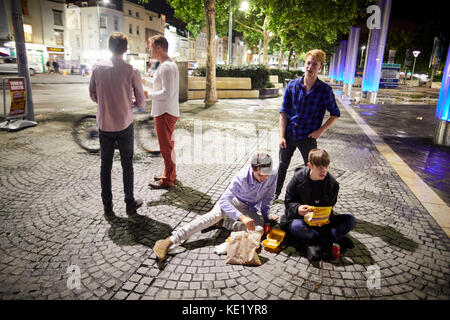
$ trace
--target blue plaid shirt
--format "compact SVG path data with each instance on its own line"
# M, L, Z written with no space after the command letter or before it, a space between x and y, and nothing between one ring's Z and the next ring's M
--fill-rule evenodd
M325 115L325 111L328 110L331 116L340 117L340 111L336 103L332 88L318 78L310 91L306 93L306 89L303 82L303 77L300 78L290 81L286 88L280 113L286 113L287 122L286 126L285 135L295 141L307 138L309 134L321 127Z

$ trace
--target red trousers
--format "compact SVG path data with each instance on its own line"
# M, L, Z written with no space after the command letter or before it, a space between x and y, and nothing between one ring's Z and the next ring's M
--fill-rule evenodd
M173 137L172 137L178 117L173 116L167 113L165 113L159 116L154 117L154 122L157 135L160 147L161 154L164 160L164 172L162 176L162 181L163 185L169 186L173 186L176 178L176 169L174 144Z

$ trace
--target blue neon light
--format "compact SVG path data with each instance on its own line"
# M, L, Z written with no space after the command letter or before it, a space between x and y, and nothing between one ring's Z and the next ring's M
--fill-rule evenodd
M353 84L354 82L355 73L357 60L359 41L360 32L360 28L351 28L349 36L346 61L344 73L344 84Z
M344 77L344 70L346 62L347 46L347 40L341 40L339 50L339 60L337 72L336 76L336 80L339 81L343 81Z
M447 57L444 71L442 79L440 92L436 110L436 118L442 120L446 121L450 121L450 116L449 112L450 108L450 98L448 94L450 83L450 51L447 53ZM450 45L448 49L450 50Z
M334 65L333 78L337 80L338 67L340 58L340 49L339 47L337 48L336 49L334 61Z
M363 77L362 88L362 92L377 92L379 88L379 84L381 75L383 59L386 41L392 0L381 0L378 5L381 6L381 29L372 29L369 34L370 40L367 51L367 59Z
M334 68L335 58L335 54L333 53L330 57L329 74L329 78L331 79L335 79L334 74Z

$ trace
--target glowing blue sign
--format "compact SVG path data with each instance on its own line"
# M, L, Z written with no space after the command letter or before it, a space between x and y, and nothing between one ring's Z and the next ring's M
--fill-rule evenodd
M355 73L358 53L358 49L360 32L360 28L351 28L348 42L346 62L344 72L344 84L353 84L354 80Z
M338 67L336 76L336 80L339 81L343 81L344 77L344 70L346 62L347 48L347 40L341 40L339 50L339 56Z
M436 118L440 120L450 121L450 116L449 112L450 106L450 98L448 94L449 87L450 83L450 52L448 52L444 72L442 78L441 87L438 101L436 111ZM450 51L450 45L449 48Z
M335 54L333 53L330 57L329 74L329 78L331 79L335 79L334 74L334 66L335 58Z
M391 0L383 0L378 3L382 7L381 12L382 15L381 20L381 29L374 28L370 30L369 37L369 43L368 47L367 58L362 85L362 92L378 92L383 60L385 47L391 8Z

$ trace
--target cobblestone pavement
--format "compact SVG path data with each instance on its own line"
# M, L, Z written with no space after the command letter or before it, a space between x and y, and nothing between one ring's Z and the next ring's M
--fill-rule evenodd
M84 153L72 140L70 129L78 114L38 115L39 126L14 133L0 132L0 219L0 299L216 299L276 299L291 300L312 299L449 299L450 262L449 239L346 111L341 107L342 117L319 141L319 146L329 151L332 161L330 170L341 184L336 213L353 213L357 219L357 228L349 234L356 246L338 260L310 263L291 246L276 254L262 250L263 265L256 267L226 265L224 256L214 254L214 246L223 243L229 233L218 230L194 236L183 244L185 251L169 257L163 266L157 264L152 248L157 239L168 236L173 228L180 226L211 209L237 171L244 166L255 149L267 149L266 138L273 134L277 136L278 112L281 102L280 98L267 100L223 100L206 110L200 102L184 103L177 128L189 133L206 131L201 142L195 135L183 142L194 149L186 153L177 166L178 180L176 187L169 190L150 190L147 184L154 174L161 174L162 158L149 157L136 147L135 166L135 194L145 200L145 204L133 218L125 214L119 156L115 157L113 172L114 218L105 217L102 210L99 181L99 156ZM210 156L203 165L196 156L200 145L204 153L222 160L224 155L233 160L213 163ZM76 274L67 273L68 266L79 267L81 282L80 289L69 289ZM302 160L297 150L289 169L285 186ZM220 150L227 136L239 138L228 151L220 156ZM281 214L284 210L282 203L272 205L272 212ZM379 289L367 285L376 283L377 270L380 276Z

